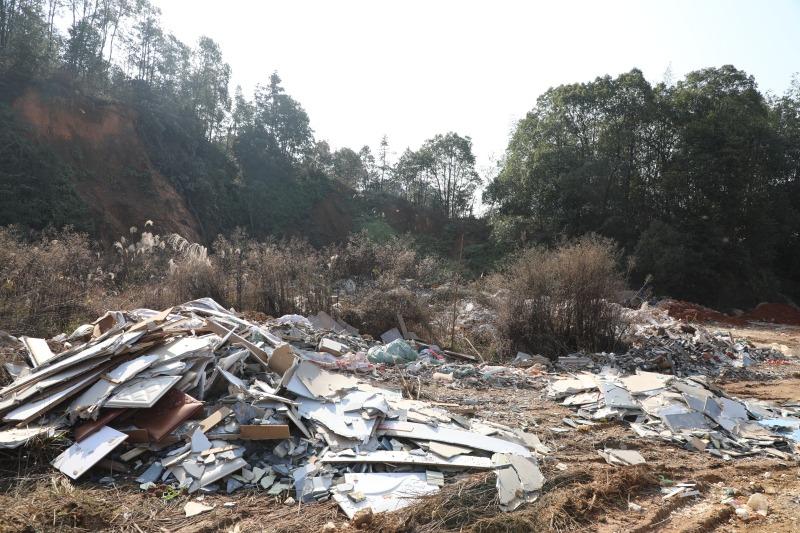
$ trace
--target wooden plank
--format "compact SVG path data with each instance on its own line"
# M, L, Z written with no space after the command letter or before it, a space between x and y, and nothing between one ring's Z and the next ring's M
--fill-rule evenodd
M406 325L402 316L398 311L397 315L397 319L400 330L404 339L408 340L409 338L409 333L406 327Z
M230 408L224 406L219 409L200 422L199 426L203 434L216 425L220 422L232 412Z
M287 425L271 424L273 425L240 425L240 438L244 440L266 440L285 439L290 438L289 426Z

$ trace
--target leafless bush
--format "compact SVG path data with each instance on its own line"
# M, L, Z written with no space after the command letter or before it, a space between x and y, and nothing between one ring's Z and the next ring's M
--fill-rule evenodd
M555 356L574 350L596 351L613 349L617 345L623 324L617 307L610 305L624 287L624 280L619 268L620 253L612 241L591 235L572 242L566 243L552 250L536 247L524 251L507 269L494 280L495 288L503 289L498 301L498 328L501 339L501 350L509 355L518 350Z
M364 333L368 333L376 338L382 333L398 325L398 314L402 316L409 331L413 331L424 338L429 338L431 330L431 313L425 296L417 292L398 284L388 278L384 278L376 284L342 300L340 307L341 316L345 321L358 327Z
M386 280L413 280L421 286L429 286L442 281L445 270L441 262L433 257L421 257L414 248L411 238L396 237L385 243L379 243L370 239L366 233L360 233L352 236L344 245L329 249L331 274L334 279L352 278L356 277L377 280L382 278Z
M86 312L91 292L101 290L105 281L98 257L92 250L86 235L66 230L62 232L47 232L33 242L25 241L19 232L11 228L0 228L0 327L13 334L26 333L38 333L70 325Z
M292 239L288 241L269 241L261 243L251 243L248 250L247 261L251 273L249 283L252 292L247 300L248 308L278 316L289 313L307 314L330 309L331 301L330 285L331 281L323 256L306 242Z
M0 228L0 327L14 333L55 334L110 309L129 309L139 307L162 309L176 303L207 296L226 306L278 316L287 313L311 314L323 310L332 312L336 298L331 289L336 279L357 279L357 291L341 301L341 313L356 326L377 334L396 325L399 311L410 326L424 333L431 320L424 289L442 278L444 270L440 261L420 257L411 245L400 239L384 244L374 243L360 235L345 244L321 251L300 240L272 240L256 242L239 229L227 238L219 236L210 251L177 235L158 235L150 223L140 232L136 227L107 249L92 246L86 236L69 231L51 232L34 241L27 241L12 229Z

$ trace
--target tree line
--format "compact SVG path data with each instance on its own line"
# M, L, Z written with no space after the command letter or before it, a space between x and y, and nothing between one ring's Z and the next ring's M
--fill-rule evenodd
M255 190L246 197L262 197L279 182L304 180L320 174L337 180L363 193L382 192L399 195L416 205L437 210L451 219L471 215L479 180L470 138L452 132L434 136L415 151L407 149L397 161L392 161L387 136L382 139L377 154L365 145L357 151L346 147L331 152L328 142L315 139L309 118L300 104L285 92L276 72L248 98L239 87L230 95L231 71L217 42L202 36L194 47L185 44L161 26L159 9L147 0L0 0L0 72L21 77L42 78L55 74L65 74L92 94L116 98L128 102L155 101L196 120L205 139L220 148L245 172L244 182Z
M799 299L800 287L800 84L795 81L784 95L762 94L752 76L729 65L692 72L677 82L649 83L639 70L551 88L539 97L534 108L516 125L505 154L483 195L493 236L491 254L596 233L617 240L629 262L631 280L638 285L651 278L654 291L720 306L748 306L760 299ZM297 225L337 181L365 196L396 195L419 207L434 209L451 221L471 217L480 183L471 138L451 132L433 136L416 149L404 149L396 158L386 135L376 148L335 148L315 136L308 113L284 89L278 73L273 73L248 96L238 86L231 95L231 71L217 42L207 36L188 46L161 26L159 9L147 0L0 0L0 79L66 79L90 95L122 101L138 110L138 126L154 163L188 199L201 220L209 221L208 234L245 224L256 237L279 232ZM8 110L0 107L0 157L17 167L0 169L0 191L17 186L21 176L38 176L38 184L58 174L66 184L70 169L24 145L11 124ZM64 207L64 220L74 218L75 209ZM59 184L52 196L65 197Z
M612 238L622 245L630 258L635 281L641 282L650 274L658 292L723 306L746 306L767 298L799 298L800 292L800 85L796 80L783 96L761 94L753 77L728 65L694 71L675 83L650 84L639 70L590 82L557 86L544 93L513 133L500 172L487 189L484 197L492 206L492 228L497 239L515 245L578 236L592 231Z

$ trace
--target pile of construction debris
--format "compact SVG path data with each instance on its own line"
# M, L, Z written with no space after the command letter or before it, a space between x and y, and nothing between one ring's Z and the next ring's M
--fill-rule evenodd
M795 402L778 406L759 400L740 400L730 396L711 384L705 376L698 375L682 378L671 375L640 371L635 374L623 376L617 371L607 368L600 373L581 373L553 380L548 389L549 397L575 409L576 417L564 419L565 426L578 427L610 420L624 420L641 437L660 439L680 445L690 450L705 451L720 458L728 459L759 454L768 454L786 460L800 457L800 403ZM556 428L568 432L569 427Z
M126 312L112 312L64 337L66 350L55 354L43 339L23 338L29 364L6 365L15 380L0 390L0 414L6 425L0 429L0 447L14 448L40 436L64 435L75 442L53 461L53 466L74 480L82 476L117 483L133 477L143 490L164 484L188 493L250 489L300 502L334 499L350 519L361 511L377 512L402 508L418 496L432 493L463 470L495 470L500 506L509 510L536 498L544 482L536 457L549 451L534 435L493 423L470 420L425 402L405 398L400 392L379 388L335 369L371 370L372 359L415 350L399 338L385 345L358 336L356 331L324 314L312 317L286 316L265 326L253 323L205 298L160 312L142 309ZM132 474L108 478L109 468L91 470L99 464ZM186 514L203 511L191 501Z
M558 366L566 371L584 370L597 372L606 365L611 365L626 372L641 370L668 373L681 376L700 374L710 376L747 377L748 368L758 362L773 359L787 359L785 354L774 348L758 348L746 340L733 338L729 332L715 331L696 324L690 324L670 316L666 310L650 306L645 303L638 309L634 310L620 307L620 312L628 324L629 330L622 341L630 347L625 353L598 353L594 354L578 353L559 358Z

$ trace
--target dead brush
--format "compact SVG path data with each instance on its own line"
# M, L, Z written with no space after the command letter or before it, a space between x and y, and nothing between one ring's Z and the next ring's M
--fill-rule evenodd
M374 286L363 288L352 295L343 296L340 301L340 312L343 320L356 326L377 339L381 333L398 326L398 313L402 316L409 331L413 331L422 338L430 338L432 314L427 302L427 297L419 292L404 286L395 278L384 276Z
M29 481L52 476L51 461L72 443L60 436L55 437L37 437L22 447L15 449L6 449L0 450L0 491L19 490L18 485Z
M294 313L304 314L312 314L322 310L330 311L332 303L330 274L323 259L323 255L304 241L293 239L286 241L251 242L248 248L247 259L248 280L245 286L243 301L246 308L277 316Z
M509 355L517 351L540 353L554 357L576 350L598 351L618 349L624 326L618 307L613 305L625 285L619 266L620 252L610 240L590 235L552 249L536 247L525 250L505 271L490 282L493 289L502 291L505 295L497 300L497 323L503 343L502 349Z
M609 474L607 469L600 467L577 473L562 473L548 480L543 487L541 496L534 502L525 504L514 512L504 513L499 508L494 474L478 474L445 486L436 494L422 498L414 504L401 510L376 516L368 529L372 531L430 533L445 531L503 532L556 531L569 531L584 530L598 517L613 508L626 508L630 495L651 490L658 486L657 480L645 465L615 470Z
M96 275L100 267L100 261L92 249L86 235L66 230L61 232L47 231L34 241L26 240L20 231L12 228L0 228L0 325L12 334L43 334L72 325L87 312L86 297L94 285L103 283L102 277Z

